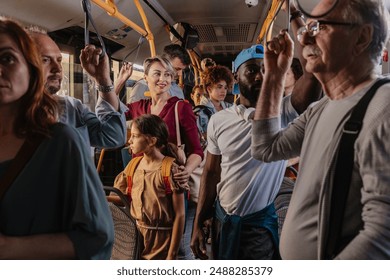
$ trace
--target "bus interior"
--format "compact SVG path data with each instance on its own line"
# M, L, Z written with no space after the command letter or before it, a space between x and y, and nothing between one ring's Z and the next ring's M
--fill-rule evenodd
M60 47L63 54L64 79L60 94L70 95L89 103L92 111L94 107L94 93L85 94L82 84L89 79L83 75L78 58L80 51L86 44L86 30L88 30L90 44L101 45L99 38L103 41L107 52L112 61L112 79L116 77L123 61L133 62L135 71L126 86L131 86L137 80L142 78L142 63L145 58L161 53L164 47L171 43L177 43L187 48L193 63L181 78L181 85L194 86L199 81L200 67L200 59L210 57L217 63L231 68L235 56L243 49L257 43L262 43L276 34L282 29L288 28L288 15L280 9L285 0L229 0L225 1L215 0L180 1L170 0L97 0L66 1L46 0L33 1L25 0L17 1L1 1L0 6L0 14L13 18L26 25L34 25L45 29ZM310 7L316 1L300 0L301 5ZM388 73L388 65L385 60L382 69L384 73Z
M44 0L35 1L23 0L16 1L1 1L0 6L1 15L13 18L26 25L35 25L47 30L49 34L60 47L63 54L63 66L64 78L60 94L70 95L80 99L94 109L94 93L83 93L83 84L89 79L83 75L78 58L80 51L85 45L85 29L87 25L90 40L91 44L101 45L97 33L102 38L107 52L112 60L112 79L117 76L122 61L133 62L135 71L126 86L131 86L135 81L142 78L142 63L145 58L161 53L165 45L176 43L187 48L192 58L192 64L183 76L181 82L191 87L195 84L199 75L201 59L209 57L218 63L230 68L235 56L243 49L263 40L274 16L280 8L283 1L277 0L248 1L242 0L232 0L224 1L212 0L184 1L166 0L162 1L154 0L98 0L66 1ZM275 32L285 27L287 21L284 12L280 12L273 26ZM89 4L89 25L83 7L83 1Z
M210 58L218 64L232 68L232 62L240 51L256 44L263 44L284 29L289 29L290 15L282 9L284 2L288 4L290 0L125 0L67 0L63 1L53 0L16 0L8 1L2 0L0 4L0 15L14 19L26 26L37 26L46 30L50 36L60 47L62 54L63 76L61 90L56 94L72 96L79 99L94 112L98 94L92 80L81 67L79 59L80 52L88 42L104 48L110 58L111 68L111 78L114 83L124 62L132 62L134 71L120 95L121 101L126 104L126 98L135 82L143 78L143 61L148 57L163 53L164 46L174 43L186 47L191 59L191 64L178 79L178 83L183 89L185 97L189 96L192 88L200 83L201 69L201 59ZM116 174L125 167L123 150L106 155L106 164L102 167L105 150L92 151L96 166L103 184L108 187L113 184ZM378 66L378 73L386 74L390 72L387 51L390 47L389 41L383 53L382 61ZM320 0L291 0L296 5L300 5L309 11ZM390 0L384 0L387 5L390 10Z

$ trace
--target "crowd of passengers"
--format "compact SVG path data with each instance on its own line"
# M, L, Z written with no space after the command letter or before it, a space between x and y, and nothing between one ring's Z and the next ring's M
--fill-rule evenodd
M44 31L36 27L24 28L12 19L0 18L0 259L110 259L114 240L114 227L107 200L115 201L115 196L106 197L101 181L90 156L90 147L116 148L128 145L132 158L124 170L117 175L114 184L130 201L130 214L135 220L140 236L140 259L310 259L390 259L390 174L388 137L390 132L389 85L376 71L388 34L388 12L380 0L341 0L330 13L320 19L304 18L294 5L290 5L292 36L284 30L264 45L255 45L240 52L234 60L232 70L209 59L202 61L202 76L191 95L192 101L186 100L176 79L191 62L185 49L175 44L166 46L162 54L144 60L144 78L135 84L125 105L119 100L118 93L132 74L132 64L124 62L115 86L110 77L109 57L99 48L89 44L81 51L80 60L83 68L95 81L99 98L94 113L77 99L55 94L60 90L62 77L62 57L59 47ZM375 93L366 110L359 134L351 145L351 177L346 186L338 185L335 176L343 129L356 104L371 92ZM283 179L288 161L299 157L299 173L280 237L278 233L278 222L274 201ZM346 188L346 196L340 209L333 196L337 188ZM328 1L321 1L314 9L319 14L330 9ZM233 103L225 101L229 90L239 95L239 101ZM131 121L131 130L127 141L126 121ZM206 249L211 238L211 253ZM339 222L333 222L335 216L341 216Z

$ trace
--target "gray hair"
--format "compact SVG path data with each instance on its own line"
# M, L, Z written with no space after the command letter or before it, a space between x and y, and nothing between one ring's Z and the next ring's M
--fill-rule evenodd
M38 26L34 25L29 25L31 26L26 26L25 29L29 34L37 34L48 35L46 30Z
M171 74L172 78L175 76L176 72L173 67L170 61L165 56L161 56L157 55L156 56L145 59L144 64L143 62L144 71L145 75L149 75L148 74L152 65L157 62L162 64L169 74Z
M344 2L345 7L343 17L351 21L363 24L371 23L373 27L373 31L372 40L368 47L368 51L372 60L377 63L381 56L383 49L388 38L388 32L389 28L388 24L389 18L389 14L384 4L384 0L349 0Z

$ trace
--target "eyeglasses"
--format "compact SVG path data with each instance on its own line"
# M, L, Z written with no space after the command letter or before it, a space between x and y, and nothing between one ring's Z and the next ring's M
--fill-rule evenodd
M348 26L352 26L357 25L356 23L342 22L329 21L321 20L314 20L307 24L299 28L297 32L297 40L300 41L302 40L304 33L306 33L307 32L310 37L315 37L320 31L324 29L324 25L333 25Z

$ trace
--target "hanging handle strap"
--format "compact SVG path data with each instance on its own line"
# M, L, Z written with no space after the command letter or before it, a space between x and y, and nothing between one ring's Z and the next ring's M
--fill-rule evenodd
M84 37L85 45L88 45L90 42L89 31L88 26L89 28L89 21L95 31L99 41L102 49L102 53L100 54L100 58L104 57L106 53L106 48L103 39L99 33L97 29L93 19L91 15L91 4L89 0L82 0L81 3L83 10L85 14L85 24Z
M131 60L135 63L139 55L139 51L141 46L145 41L145 37L144 36L140 36L140 38L139 38L137 46L130 51L123 59L123 61L127 61L126 60L129 56L133 54L134 51L136 51L136 54L133 60Z
M348 121L345 123L342 136L341 136L337 158L331 199L331 206L328 237L326 245L326 258L332 259L340 252L350 240L341 240L341 236L342 222L344 217L345 207L347 200L354 163L354 144L360 132L368 105L379 87L386 83L390 83L390 79L382 79L377 81L361 99L354 108Z

